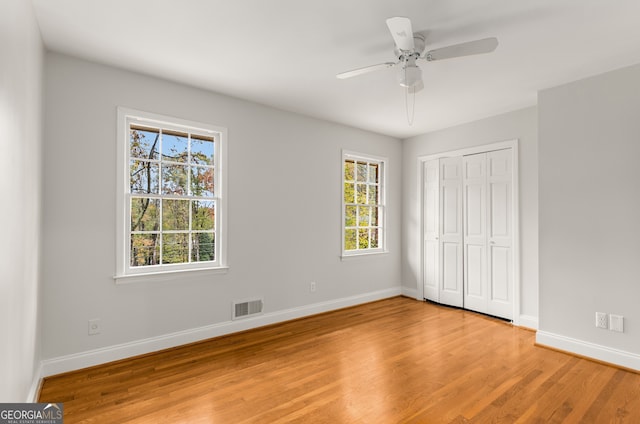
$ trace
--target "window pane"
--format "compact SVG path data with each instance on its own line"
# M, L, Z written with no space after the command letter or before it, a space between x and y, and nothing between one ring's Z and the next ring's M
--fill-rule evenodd
M213 201L192 201L192 230L213 230L215 225L215 207Z
M175 230L189 230L189 200L164 200L162 204L162 229L170 231Z
M162 156L163 160L166 160L178 162L187 162L188 154L188 135L185 133L170 131L163 131L162 140Z
M158 199L142 198L131 198L131 231L159 231L159 205L160 201Z
M193 233L192 236L192 248L191 258L192 262L212 261L215 260L214 253L215 252L214 245L214 233Z
M370 230L371 234L370 241L370 248L379 248L378 235L379 230L376 228L374 228Z
M159 241L159 234L131 234L131 253L130 264L132 267L139 266L158 265L160 256Z
M345 250L355 250L357 245L356 242L356 236L357 234L355 229L348 229L346 230L345 231Z
M373 205L378 204L378 186L373 185L369 185L368 188L368 202L366 202L370 205Z
M361 204L367 204L366 199L367 201L366 194L366 189L367 185L358 183L357 186L357 196L356 203Z
M380 208L376 207L373 207L372 210L371 222L370 225L373 226L378 226L379 224L379 212Z
M158 194L159 181L158 164L156 163L135 160L130 161L130 192L133 193Z
M368 181L371 183L378 183L378 171L379 165L377 164L369 164L369 168Z
M164 194L187 195L187 167L180 165L171 165L163 164L162 169L162 193Z
M189 258L188 233L179 233L177 234L163 234L163 248L162 261L164 264L183 263L189 262Z
M352 227L356 226L356 206L346 206L345 209L345 226L348 227Z
M357 162L357 181L362 182L366 182L367 180L367 163Z
M191 167L191 192L193 196L210 197L214 196L214 168L196 167Z
M370 213L371 207L365 206L358 206L358 215L359 213L358 220L358 226L362 227L365 226L369 226L370 221Z
M344 183L344 199L345 203L355 203L354 192L354 184L352 183Z
M196 164L209 165L214 165L214 140L212 137L196 136L192 136L191 143L191 162Z
M358 232L358 245L359 249L365 249L369 248L369 230L367 229L359 229Z
M347 160L344 164L344 177L345 181L354 181L354 162L352 161Z
M130 140L129 144L130 150L130 156L133 158L138 158L157 159L159 144L159 131L160 130L135 126L131 126L130 131Z

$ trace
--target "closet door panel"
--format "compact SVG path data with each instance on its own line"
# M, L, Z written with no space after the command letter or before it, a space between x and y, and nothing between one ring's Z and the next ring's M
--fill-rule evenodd
M509 182L495 182L490 185L491 189L490 197L491 201L491 236L493 239L500 238L510 238L511 234L510 227L510 210L509 193L511 188Z
M465 186L465 226L465 238L474 237L485 238L485 212L484 210L485 184L467 183Z
M452 237L458 237L461 235L460 222L460 214L459 210L461 209L460 198L460 189L457 185L449 184L442 188L442 199L444 212L442 218L442 228L443 236Z
M440 246L440 262L442 266L442 271L440 276L439 295L441 303L454 306L463 306L463 250L462 241L463 237L462 226L462 157L457 157L440 159L440 215L441 223Z
M450 293L455 293L461 290L461 287L459 283L460 277L459 268L460 270L460 247L458 243L444 242L442 246L443 260L443 283L442 287L443 291Z
M439 302L438 288L439 274L439 251L440 249L438 241L425 241L425 255L424 262L425 260L424 281L424 298L432 301Z
M486 298L486 293L485 282L483 276L485 268L485 263L486 259L485 254L485 249L483 246L471 245L467 245L465 255L465 283L466 287L465 294L465 305L470 309L475 302L469 298L473 297L479 300Z
M491 301L505 303L510 302L511 272L511 249L498 246L491 246L491 263L490 265L491 273L490 279L491 281Z
M512 165L511 148L487 153L488 185L489 200L488 205L488 246L489 285L490 289L488 307L488 313L505 318L513 319L513 295L512 290L513 278L512 241L513 236L512 209Z
M440 233L440 181L439 176L440 168L439 159L425 162L423 171L424 191L423 197L424 201L424 216L423 220L424 224L424 279L423 284L424 294L424 298L432 301L439 302L440 248L440 243L439 239Z
M463 218L464 234L463 238L464 250L464 308L484 313L487 312L488 293L487 282L487 236L486 191L487 185L486 154L482 153L463 157L463 188L464 192L463 207Z

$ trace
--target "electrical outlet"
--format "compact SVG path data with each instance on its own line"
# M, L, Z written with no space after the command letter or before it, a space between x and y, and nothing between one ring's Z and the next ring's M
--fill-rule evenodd
M608 327L608 318L607 313L600 312L596 312L596 317L595 324L597 328L607 329Z
M609 317L609 329L613 331L620 332L624 332L624 317L620 315L616 315L612 314Z
M315 281L311 281L310 284L310 292L315 292L316 290L316 283Z
M91 335L95 335L100 334L101 330L101 328L100 319L92 319L88 321L88 334Z

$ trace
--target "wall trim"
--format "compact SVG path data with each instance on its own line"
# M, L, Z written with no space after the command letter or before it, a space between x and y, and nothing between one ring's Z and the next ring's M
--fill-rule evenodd
M534 316L526 315L520 315L518 324L519 326L535 330L539 329L538 328L538 318Z
M265 313L259 316L233 321L228 321L139 340L78 353L42 360L38 376L38 385L41 378L128 358L182 345L290 320L384 299L401 295L403 290L398 286L393 288L302 306L275 312Z
M418 296L418 292L416 288L410 288L405 286L401 286L401 295L407 297L422 301L425 300Z
M42 383L43 375L43 366L41 361L34 373L33 380L28 393L27 398L25 401L27 403L37 403Z
M513 319L513 325L533 330L538 330L538 318L534 316L526 315L520 315L517 323ZM424 301L424 299L419 297L418 289L414 288L410 288L405 286L401 286L402 296L409 298L415 299L419 301Z
M552 333L541 331L537 331L536 336L536 344L571 353L604 362L631 370L640 371L640 355L633 353L612 348Z

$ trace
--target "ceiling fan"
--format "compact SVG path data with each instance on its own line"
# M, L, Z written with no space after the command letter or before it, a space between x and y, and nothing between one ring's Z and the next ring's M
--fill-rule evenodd
M424 88L421 69L416 64L416 60L426 60L427 62L477 54L493 52L499 44L497 38L493 37L447 46L425 52L425 37L421 34L413 32L410 19L405 17L393 17L385 20L395 43L394 53L398 60L394 62L387 62L343 72L335 76L340 79L346 79L375 71L401 65L401 71L398 75L398 82L402 87L406 87L407 91L414 94Z

